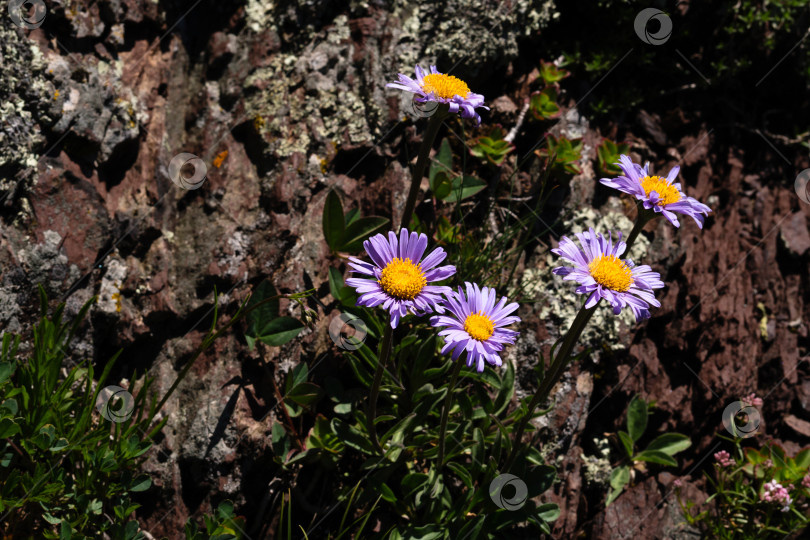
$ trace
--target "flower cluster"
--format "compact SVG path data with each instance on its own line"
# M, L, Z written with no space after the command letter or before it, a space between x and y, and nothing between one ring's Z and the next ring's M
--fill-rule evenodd
M757 397L755 393L752 393L747 396L741 399L744 405L758 407L762 407L763 401L761 398Z
M730 457L730 454L726 451L720 451L714 454L715 459L721 467L731 467L736 465L736 461Z
M809 490L810 490L810 474L807 474L802 480L801 485L805 488Z
M452 359L456 361L463 351L467 351L466 363L482 373L486 362L494 366L502 365L499 353L506 344L513 344L519 332L503 328L520 320L517 316L510 316L518 307L517 303L507 304L507 298L503 297L496 303L496 290L487 287L481 288L476 284L466 283L466 294L460 287L457 292L446 286L430 285L455 275L456 269L453 265L438 266L447 256L442 248L437 248L423 259L428 242L427 236L402 228L398 239L394 232L389 232L387 237L379 234L365 241L363 245L372 262L368 263L351 256L349 265L357 272L374 279L352 278L346 280L347 285L354 287L359 296L358 305L373 307L380 305L390 313L390 326L395 329L407 312L417 316L435 313L444 314L446 308L451 314L435 316L430 319L432 327L448 327L438 333L446 339L442 354L452 351Z
M787 489L780 484L774 479L764 485L763 491L760 497L762 501L773 502L782 505L781 511L786 512L789 510L792 500Z

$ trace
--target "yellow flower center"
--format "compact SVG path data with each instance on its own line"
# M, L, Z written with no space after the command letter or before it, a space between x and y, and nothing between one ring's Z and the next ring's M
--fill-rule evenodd
M457 95L463 98L467 97L470 91L466 83L454 76L443 74L427 74L423 79L422 90L427 94L433 93L440 98L449 99Z
M594 280L603 286L618 292L625 292L630 288L633 283L632 271L625 262L613 255L602 255L592 261L589 265L589 271Z
M487 315L483 315L479 312L477 313L473 313L466 318L464 325L464 330L474 339L481 342L485 341L493 335L494 331L494 323Z
M681 194L675 186L668 183L665 178L657 176L646 176L641 180L641 184L647 196L653 191L655 191L663 201L659 205L664 206L679 201L681 198Z
M378 282L386 293L395 298L402 300L411 300L415 298L427 284L426 279L420 265L415 265L409 258L403 259L396 257L381 271L381 278Z

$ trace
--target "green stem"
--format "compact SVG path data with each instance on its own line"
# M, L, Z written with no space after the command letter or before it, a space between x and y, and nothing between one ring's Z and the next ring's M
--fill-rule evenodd
M630 251L636 239L644 226L658 215L652 211L645 209L639 201L638 208L638 215L633 228L625 241L627 245L626 249L623 255L625 258L629 257Z
M401 228L407 228L413 215L416 203L416 199L429 159L431 149L440 128L446 115L448 108L447 104L442 104L437 109L435 114L430 119L422 140L415 168L413 172L411 184L408 194L403 212L401 224Z
M445 439L449 413L452 403L453 390L461 369L462 363L460 359L456 359L448 389L448 393L446 397L442 413L439 437L439 442L438 465L440 469L443 465L444 459Z
M560 347L553 359L548 371L529 405L527 414L521 419L515 434L513 447L504 470L508 470L516 456L526 425L533 415L534 411L539 404L545 401L556 383L562 375L570 357L571 352L578 339L594 312L599 302L590 308L582 307L575 318Z
M391 354L392 344L393 330L387 320L385 328L373 381L370 391L367 414L367 428L373 444L378 451L384 454L384 450L379 442L376 432L375 422L376 414L376 406L383 374L385 366Z
M537 406L546 401L553 388L562 376L571 357L571 353L580 336L599 304L600 300L592 308L587 308L583 305L565 336L561 345L557 351L545 376L528 407L528 412L520 421L514 437L514 444L504 470L509 470L520 446L522 437L528 422L532 417ZM629 256L631 248L642 229L656 214L643 208L639 203L639 212L633 228L626 241L627 246L624 253L625 257Z

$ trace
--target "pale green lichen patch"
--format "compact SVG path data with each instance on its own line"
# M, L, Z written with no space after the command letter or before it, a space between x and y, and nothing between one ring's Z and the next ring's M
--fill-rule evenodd
M307 153L314 151L325 155L327 146L334 144L340 146L346 142L355 145L371 142L372 136L366 119L369 114L379 115L375 105L362 97L358 83L362 80L351 61L353 46L349 39L348 19L344 14L337 17L323 40L316 39L300 54L276 54L268 65L257 70L248 77L245 84L249 97L246 102L246 112L265 144L265 152L276 157L286 157L296 152Z
M539 316L548 326L554 340L569 328L586 297L575 293L576 285L570 281L565 281L559 276L552 274L552 268L563 265L561 258L547 251L534 261L534 266L527 269L521 279L523 289L528 298L534 298L540 304ZM635 318L630 309L624 309L618 316L614 315L611 308L602 302L595 312L580 338L579 342L582 346L593 347L598 358L598 350L604 346L616 351L625 347L622 339L623 331L635 325ZM568 236L575 241L574 233L587 230L591 226L598 233L605 234L609 231L622 231L625 237L632 229L634 223L622 213L620 200L612 197L600 212L586 206L578 208L568 220L564 221L563 230L569 231ZM636 264L643 264L642 260L649 247L649 241L641 234L633 246L630 257Z
M421 2L397 1L392 8L392 15L402 21L399 35L394 36L397 61L403 73L412 70L415 63L433 61L441 59L452 64L464 62L477 65L485 65L497 61L507 61L518 56L519 39L534 35L558 15L553 0L540 1L520 0L513 2L498 2L490 0L455 0L439 3L425 0Z
M598 450L598 455L592 456L583 454L581 458L584 466L584 476L588 484L603 486L607 486L609 482L612 469L610 461L610 450L609 441L605 439L594 438L593 441Z
M14 192L18 195L27 191L35 181L39 147L43 140L37 123L43 121L50 122L48 111L58 94L46 77L44 61L36 43L28 38L11 23L0 25L0 57L3 67L0 71L0 200L4 200Z

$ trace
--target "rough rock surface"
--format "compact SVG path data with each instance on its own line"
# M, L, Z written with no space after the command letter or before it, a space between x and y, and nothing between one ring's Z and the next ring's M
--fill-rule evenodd
M497 88L492 72L518 78L520 43L543 29L556 12L553 1L404 2L259 1L182 3L100 0L96 2L54 2L41 29L25 31L4 23L0 32L0 331L26 332L36 307L35 284L42 284L53 299L67 300L69 314L97 294L83 343L76 343L73 355L93 354L100 364L120 347L124 350L113 378L148 369L162 395L188 360L210 323L216 287L221 313L232 313L253 286L268 278L284 293L316 288L319 302L331 304L326 280L331 261L319 226L327 190L336 187L347 205L397 219L402 208L419 125L409 119L408 100L383 88L400 71L410 72L416 62L452 66L474 86ZM641 473L609 510L587 504L605 496L604 462L597 462L605 435L619 429L630 397L637 392L657 403L654 426L689 433L695 444L681 459L687 484L697 498L703 485L699 468L712 446L726 403L755 391L765 399L762 432L793 448L808 442L810 375L807 360L809 209L787 184L761 177L746 166L746 156L719 144L693 119L676 125L683 138L661 138L660 120L646 113L635 120L630 137L661 170L681 161L687 191L716 209L701 232L688 217L677 231L662 219L648 226L637 246L668 283L651 320L641 325L599 311L584 341L599 352L569 370L554 393L559 406L545 420L547 455L558 455L559 482L548 496L562 506L554 538L691 538L676 512L667 477ZM147 465L156 485L137 516L151 534L173 537L186 520L230 497L245 516L259 517L275 487L265 459L273 421L274 387L290 367L333 349L326 332L331 314L312 302L322 319L285 348L249 350L237 333L226 336L203 356L163 410L170 420ZM509 356L519 367L517 396L533 391L531 368L557 337L558 326L572 319L574 307L555 300L569 286L551 278L553 235L521 265L522 280L534 301L522 308L524 335ZM583 172L572 181L561 217L566 228L601 223L626 230L635 210L595 181L593 143L600 136L572 106L558 129L587 140ZM170 179L169 164L182 151L201 157L208 175L200 190L182 190ZM488 119L511 126L528 91L514 84ZM531 176L520 172L517 181L526 187ZM788 419L768 413L791 410Z

